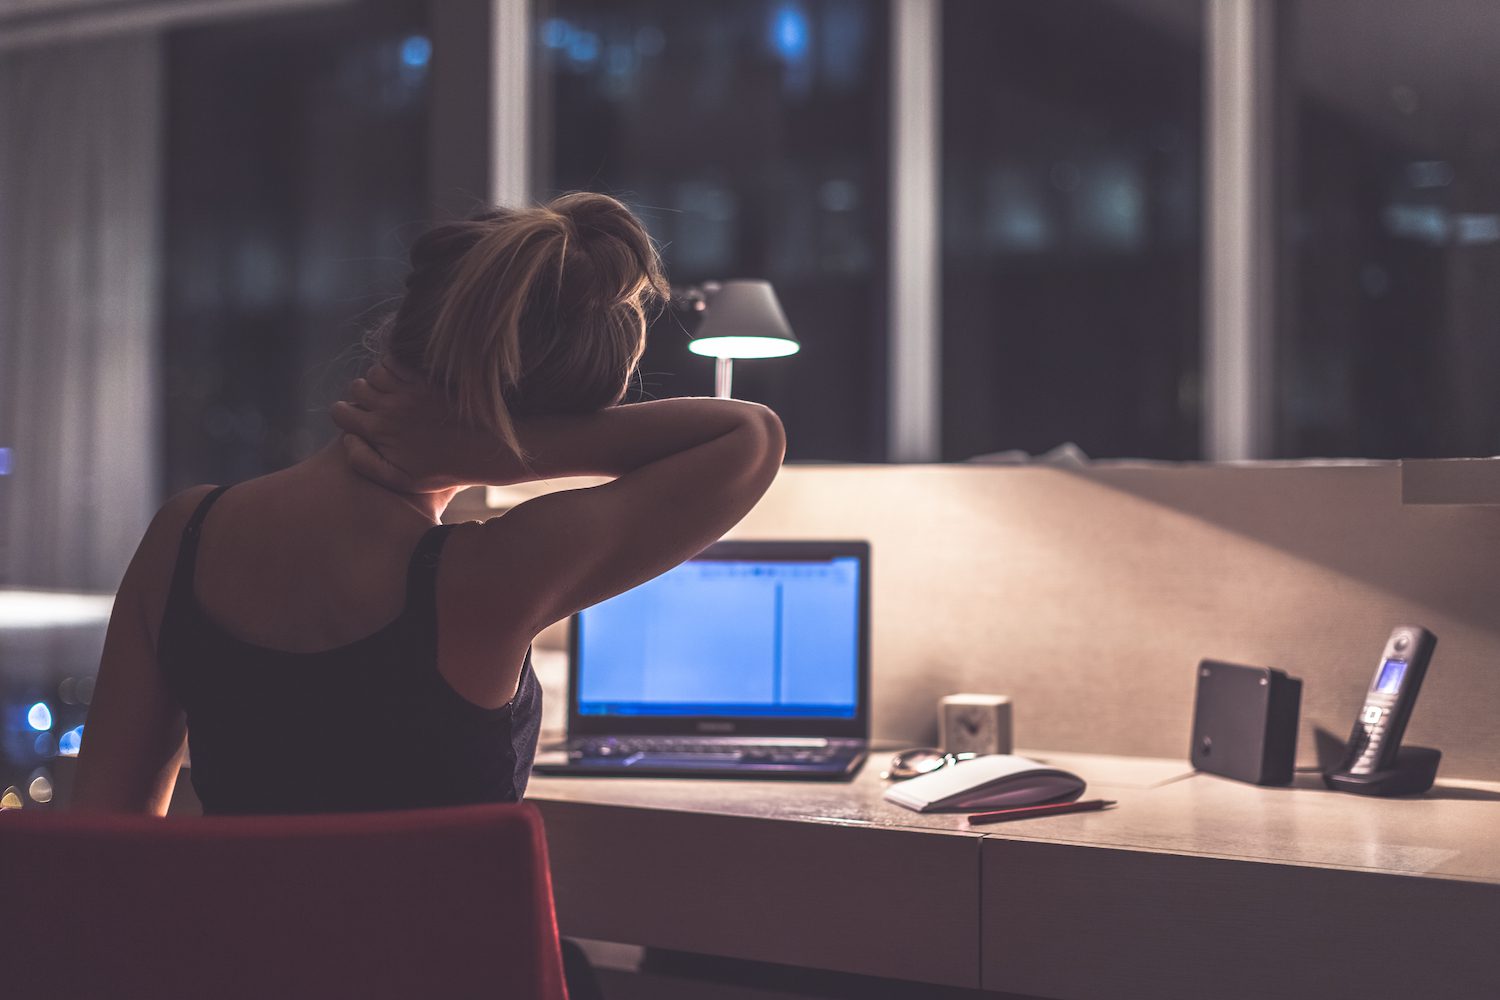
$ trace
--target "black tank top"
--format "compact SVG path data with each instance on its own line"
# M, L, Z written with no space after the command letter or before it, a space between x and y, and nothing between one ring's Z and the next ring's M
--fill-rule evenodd
M237 638L209 619L195 597L194 578L198 541L205 514L227 487L218 487L204 498L184 530L158 641L158 657L169 688L186 712L192 783L207 814L296 813L381 810L519 800L525 789L536 745L541 712L541 694L528 651L514 700L498 710L479 707L454 691L438 671L435 585L441 550L451 525L436 525L421 537L410 560L404 608L397 618L373 634L334 649L302 654L265 648Z

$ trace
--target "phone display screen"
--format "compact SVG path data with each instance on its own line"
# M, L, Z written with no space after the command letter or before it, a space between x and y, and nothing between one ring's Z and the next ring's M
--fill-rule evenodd
M1380 693L1393 694L1398 693L1407 664L1405 661L1389 659L1382 664L1376 683L1376 691Z

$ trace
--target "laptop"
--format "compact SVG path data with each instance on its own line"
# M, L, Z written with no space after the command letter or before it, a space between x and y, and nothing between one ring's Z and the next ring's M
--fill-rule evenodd
M568 737L563 752L539 755L534 771L545 774L850 780L867 754L869 731L869 544L861 541L734 541L717 543L685 563L640 586L580 612L571 620Z

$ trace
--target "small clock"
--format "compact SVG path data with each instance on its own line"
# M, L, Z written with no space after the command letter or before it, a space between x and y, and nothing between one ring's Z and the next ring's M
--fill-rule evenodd
M1012 722L1010 697L1000 695L971 694L966 693L947 696L941 699L939 708L940 738L943 750L949 753L1007 754L1012 752Z

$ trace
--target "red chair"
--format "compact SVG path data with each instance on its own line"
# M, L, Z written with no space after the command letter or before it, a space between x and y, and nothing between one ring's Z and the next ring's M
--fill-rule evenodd
M567 1000L543 828L536 808L524 803L371 814L165 819L52 812L0 814L0 979L6 995L142 998L513 998Z

